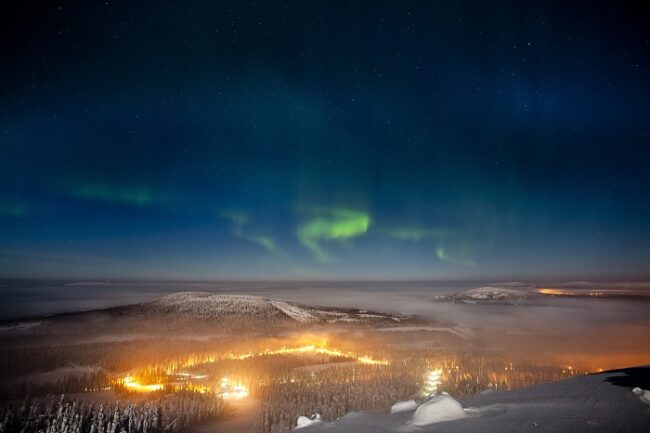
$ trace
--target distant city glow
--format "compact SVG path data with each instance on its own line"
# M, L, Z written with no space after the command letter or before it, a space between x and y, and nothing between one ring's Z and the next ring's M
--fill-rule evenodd
M602 297L606 296L631 294L634 291L625 289L610 289L588 290L583 290L564 288L538 288L537 292L544 295L553 296L580 297Z

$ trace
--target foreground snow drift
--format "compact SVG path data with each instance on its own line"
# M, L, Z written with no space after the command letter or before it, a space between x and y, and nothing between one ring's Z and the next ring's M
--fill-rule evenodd
M321 418L320 414L315 414L310 418L306 416L300 416L298 417L295 429L299 429L313 425L321 422Z
M387 414L373 414L351 413L334 422L323 422L305 427L304 433L375 433L420 432L467 433L476 432L540 432L549 433L614 432L629 433L650 431L650 411L642 398L650 380L650 366L579 377L529 388L505 392L495 392L484 394L460 403L445 395L438 395L423 402L414 409L402 410Z
M434 395L429 397L421 404L416 408L409 425L413 427L420 427L440 422L454 420L464 418L466 415L461 404L456 400L444 392L443 394Z

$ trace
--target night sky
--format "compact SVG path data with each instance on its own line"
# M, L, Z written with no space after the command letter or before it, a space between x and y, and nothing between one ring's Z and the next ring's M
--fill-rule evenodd
M53 1L3 3L0 126L0 277L99 279L503 279L637 279L650 277L650 28L645 10L602 3L548 2L272 2Z

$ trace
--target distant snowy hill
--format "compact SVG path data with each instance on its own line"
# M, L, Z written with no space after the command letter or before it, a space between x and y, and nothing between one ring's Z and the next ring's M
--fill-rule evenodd
M231 315L244 316L253 316L266 318L283 316L285 314L267 299L258 296L215 294L204 292L179 292L161 298L148 305L150 311L164 313L171 313L202 318L211 318Z
M322 422L300 429L301 433L394 433L398 432L449 433L494 432L504 433L527 432L552 433L610 432L633 433L650 432L650 407L644 393L650 386L650 367L639 367L593 375L576 377L571 379L507 392L490 392L459 403L449 396L442 394L426 399L414 409L383 414L350 413L335 422Z
M225 294L215 294L207 292L180 292L165 296L153 302L140 305L146 313L158 316L168 314L200 319L215 319L231 317L286 320L309 323L364 322L381 322L400 323L409 318L408 316L370 312L361 310L319 307L313 307L285 301L273 300L258 296Z
M498 283L471 289L448 295L437 295L430 299L435 302L450 302L470 304L506 304L510 305L523 304L527 301L554 298L623 299L631 299L637 301L650 301L650 291L647 287L632 283L613 283L609 284L581 282L549 284L542 287L516 282L507 282L505 283Z
M534 290L526 286L514 287L488 286L471 289L450 295L442 295L433 297L432 300L438 302L476 303L495 303L512 304L516 303L539 296Z

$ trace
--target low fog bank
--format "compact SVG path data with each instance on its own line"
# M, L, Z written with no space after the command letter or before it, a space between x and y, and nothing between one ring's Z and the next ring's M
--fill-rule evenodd
M449 294L468 289L484 286L525 286L545 287L549 284L541 283L530 285L526 283L461 281L441 282L218 282L142 282L80 281L70 282L58 281L0 280L0 320L24 318L113 307L151 301L170 293L185 291L202 291L220 293L254 294L276 299L290 300L312 305L354 307L406 314L435 315L437 319L481 325L487 319L492 324L498 324L515 309L508 307L491 309L487 317L475 318L475 309L427 302L434 295ZM606 289L626 289L650 294L650 282L578 282L552 283L552 287L601 290ZM585 311L592 310L597 303L589 299L584 302L567 302L573 308L583 306ZM547 307L542 303L528 308ZM510 325L508 318L502 324L506 326Z
M348 307L429 317L441 323L475 329L480 342L487 348L506 350L515 357L538 357L542 360L567 365L581 365L594 369L616 368L650 363L650 303L631 299L542 298L529 305L471 305L429 301L433 295L451 293L491 283L462 282L444 283L397 283L393 282L371 283L229 283L114 283L110 282L40 283L16 282L0 285L0 319L23 318L56 313L89 310L149 301L169 293L188 290L261 295L272 299L292 301L312 305ZM585 282L563 283L563 287L603 288L603 286L625 288L625 283L596 283L592 286ZM634 290L645 290L644 283L633 283Z
M449 292L448 288L441 287L425 288L404 286L392 291L379 290L330 288L326 293L316 290L278 291L269 296L305 303L352 307L425 316L446 323L474 329L480 344L486 349L502 350L510 354L514 359L531 360L569 366L577 366L591 370L608 369L650 364L650 302L637 300L597 298L544 298L527 305L479 305L432 302L430 298L432 294Z
M17 319L113 307L152 301L167 294L184 291L202 291L220 293L254 294L277 299L293 300L310 304L320 304L328 306L353 306L358 304L362 308L377 295L395 295L395 299L405 299L404 296L417 296L426 298L435 293L443 293L471 287L474 283L424 283L330 282L222 282L212 283L190 282L130 282L90 281L80 282L16 280L12 281L0 281L0 320ZM392 309L390 304L383 304L379 302L376 309Z

